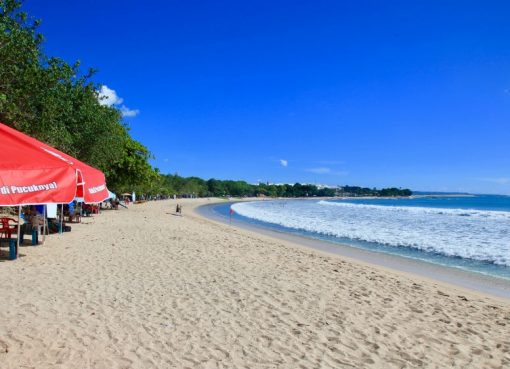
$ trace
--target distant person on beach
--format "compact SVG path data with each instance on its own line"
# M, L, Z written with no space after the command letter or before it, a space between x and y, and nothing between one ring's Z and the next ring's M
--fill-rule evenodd
M179 204L177 204L176 207L176 213L181 216L182 216L182 206Z

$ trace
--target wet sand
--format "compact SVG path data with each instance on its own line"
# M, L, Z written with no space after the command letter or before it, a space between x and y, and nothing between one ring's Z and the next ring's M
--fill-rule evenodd
M278 239L288 241L296 245L302 246L351 259L356 262L360 262L411 275L428 279L432 282L441 282L473 292L477 292L497 298L502 298L510 301L510 280L491 276L451 267L444 266L420 260L412 259L396 255L363 249L326 241L291 234L235 219L231 220L214 210L215 204L207 204L196 208L197 214L212 220L269 236Z

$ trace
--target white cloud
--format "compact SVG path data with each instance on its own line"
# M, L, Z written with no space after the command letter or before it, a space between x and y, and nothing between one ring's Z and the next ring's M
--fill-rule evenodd
M316 168L310 168L306 170L306 171L317 174L327 174L331 173L331 169L326 167L318 167Z
M132 117L136 116L141 112L137 109L130 109L124 105L123 104L120 108L120 110L122 114L123 117Z
M345 164L345 162L340 160L324 160L323 161L319 161L315 162L318 164L327 165L338 165Z
M122 104L123 100L123 99L118 96L115 90L111 89L107 86L106 85L102 85L100 91L98 92L99 102L102 105L109 106Z
M280 159L279 161L281 165L281 166L286 167L288 166L288 160Z
M498 178L478 178L478 180L504 185L505 184L510 184L510 178L502 177Z
M326 167L315 167L317 168L312 168L306 169L306 171L311 173L318 174L326 174L340 176L344 176L348 174L348 172L346 171L335 171L330 168Z
M131 109L126 106L122 104L124 100L119 96L117 94L115 90L111 89L107 85L102 85L100 90L98 92L98 99L100 104L104 106L112 106L117 108L120 110L123 117L132 117L136 116L141 112L137 109Z

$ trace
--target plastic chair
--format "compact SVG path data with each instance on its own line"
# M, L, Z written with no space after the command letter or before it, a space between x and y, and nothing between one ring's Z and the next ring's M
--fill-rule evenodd
M6 217L1 217L3 218L0 218L1 225L0 232L0 237L5 237L3 238L9 239L12 237L12 233L17 229L17 222L15 219ZM16 223L16 224L12 224L10 223L11 221Z

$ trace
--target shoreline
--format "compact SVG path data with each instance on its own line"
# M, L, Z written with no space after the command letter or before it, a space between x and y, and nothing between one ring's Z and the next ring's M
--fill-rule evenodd
M448 286L462 289L466 291L510 302L510 281L506 279L453 267L446 266L425 261L387 253L373 251L333 242L296 235L259 226L235 219L231 225L245 230L280 240L292 243L299 247L304 247L328 254L337 256L396 273L403 273L409 276L421 278L433 282L437 282ZM229 219L215 212L213 208L222 204L249 201L253 200L240 200L236 201L219 202L197 206L194 210L195 214L210 220L229 225Z

